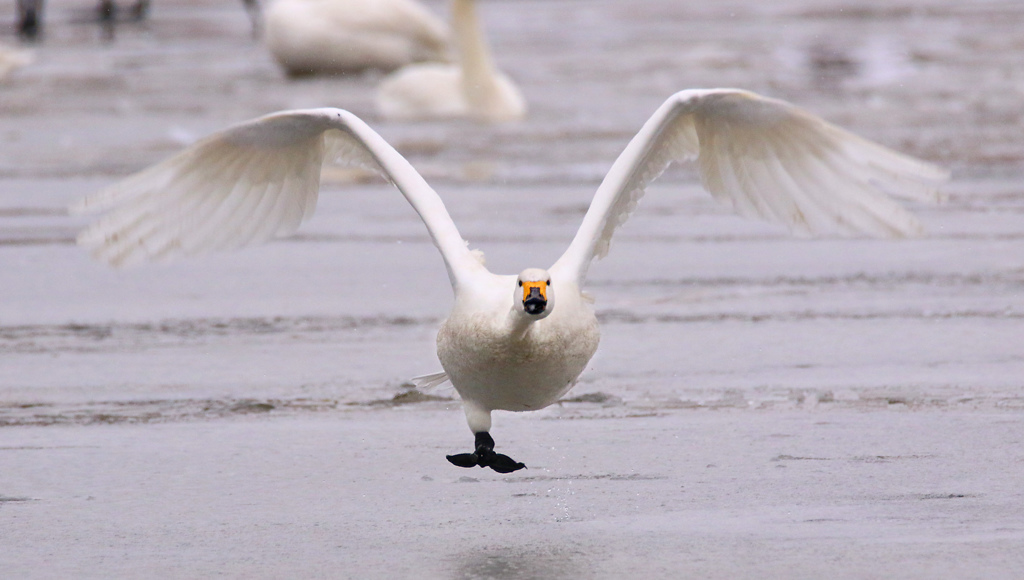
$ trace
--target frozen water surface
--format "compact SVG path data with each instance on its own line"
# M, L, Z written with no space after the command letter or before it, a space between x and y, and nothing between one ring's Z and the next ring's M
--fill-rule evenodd
M1024 5L991 1L742 2L485 0L479 4L499 63L522 87L532 109L523 123L492 127L463 123L388 124L371 106L379 75L287 81L249 32L245 13L231 1L158 1L148 23L123 26L112 44L82 18L83 6L47 5L45 42L35 47L35 62L0 83L0 574L12 578L208 577L620 578L628 574L670 578L1024 578L1024 41ZM918 240L794 239L776 228L736 218L702 193L690 168L672 168L652 189L588 282L604 326L600 351L567 401L534 414L496 416L498 446L531 468L508 476L453 468L441 456L468 448L470 437L451 389L410 396L407 378L438 370L432 339L452 300L444 269L415 214L389 186L327 169L318 213L296 237L232 254L115 272L91 262L72 240L84 221L64 214L67 203L152 163L224 125L282 108L339 105L365 117L437 187L464 235L502 273L553 262L571 238L603 173L652 110L676 89L734 85L789 99L867 137L954 169L946 205L913 207L930 232ZM13 21L13 3L3 3L0 22Z

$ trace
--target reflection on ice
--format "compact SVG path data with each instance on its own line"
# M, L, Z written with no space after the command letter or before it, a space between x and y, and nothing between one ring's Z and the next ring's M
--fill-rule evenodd
M592 558L601 556L589 555L580 550L562 547L538 547L527 544L526 546L483 545L473 549L459 551L449 557L455 564L455 569L451 571L449 578L463 580L507 579L511 580L564 579L576 579L590 577L592 568L587 564Z

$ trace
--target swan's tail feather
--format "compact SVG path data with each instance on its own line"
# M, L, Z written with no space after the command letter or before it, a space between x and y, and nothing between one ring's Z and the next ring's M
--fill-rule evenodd
M410 380L418 390L428 390L438 386L450 380L446 372L440 372L414 377Z

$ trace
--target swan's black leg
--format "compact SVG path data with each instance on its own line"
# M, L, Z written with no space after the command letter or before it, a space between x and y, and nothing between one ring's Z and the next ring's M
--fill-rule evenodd
M39 35L41 26L43 2L42 0L18 0L17 4L18 14L18 20L17 31L19 36L24 40L29 41L36 40Z
M104 40L109 42L114 40L115 35L117 12L117 7L114 0L100 0L97 10L97 14Z
M117 7L114 0L100 0L97 9L97 15L100 22L107 23L111 23L116 20L117 11Z
M263 28L262 13L260 6L260 0L242 0L245 9L249 16L252 28L252 35L255 40L261 37Z
M447 456L448 461L457 466L469 468L475 466L488 467L500 473L510 473L526 467L523 463L517 462L506 455L494 452L494 441L488 432L476 432L475 437L475 444L476 450L472 453L466 453Z
M137 0L135 4L132 7L130 12L132 21L144 21L148 14L150 7L150 0Z

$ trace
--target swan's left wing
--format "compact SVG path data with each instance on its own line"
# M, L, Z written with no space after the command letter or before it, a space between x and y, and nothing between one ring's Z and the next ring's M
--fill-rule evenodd
M891 237L915 236L923 230L918 220L886 194L918 200L937 201L937 186L948 178L947 171L862 139L788 103L736 89L685 90L672 96L657 110L619 156L601 184L574 240L551 270L582 283L592 259L606 255L614 230L628 219L648 185L673 161L698 160L702 183L713 196L731 206L739 214L785 225L795 232L807 234L833 232Z
M108 211L79 235L78 243L91 249L96 259L116 266L246 246L293 233L313 212L317 201L322 161L326 158L371 169L393 182L421 217L443 256L453 281L464 272L479 268L479 260L468 250L439 197L407 161L358 117L341 109L325 108L279 112L240 124L206 138L169 159L82 200L70 209L77 212Z

